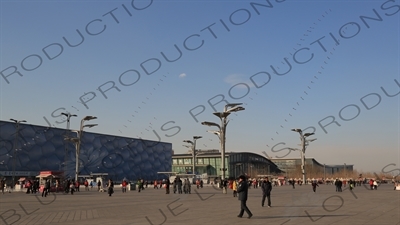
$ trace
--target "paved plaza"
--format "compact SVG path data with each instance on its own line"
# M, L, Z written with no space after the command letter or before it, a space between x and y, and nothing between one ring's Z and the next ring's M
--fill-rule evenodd
M369 186L356 187L352 192L348 189L344 188L343 192L335 192L334 185L320 185L314 194L310 185L296 186L295 190L291 186L273 187L272 194L272 208L261 207L261 189L250 189L247 205L254 215L250 220L245 213L242 219L238 217L240 203L232 194L232 190L228 189L228 194L222 194L222 190L210 185L198 190L193 184L191 194L165 194L165 189L155 189L151 186L142 192L130 191L123 193L119 188L115 188L115 192L111 198L105 193L94 191L85 191L77 192L73 195L58 193L51 194L45 198L38 194L27 194L20 192L0 194L0 224L27 224L31 225L38 224L75 224L97 225L102 224L141 224L145 225L174 224L216 224L220 225L244 223L248 225L253 224L275 224L279 225L304 224L338 224L342 225L377 224L400 225L400 191L394 191L391 184L383 184L376 190L368 190Z

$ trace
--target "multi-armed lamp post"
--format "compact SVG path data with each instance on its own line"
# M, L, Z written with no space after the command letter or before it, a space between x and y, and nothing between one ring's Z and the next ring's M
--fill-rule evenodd
M97 117L91 116L86 116L81 120L80 129L80 130L75 132L77 132L77 138L74 138L66 137L65 140L68 140L75 143L76 152L76 156L75 175L75 181L79 180L78 179L79 167L79 159L81 142L83 134L83 130L85 127L89 127L90 128L98 125L96 124L88 124L84 125L84 122L87 121L95 119L97 119Z
M67 121L66 134L66 138L69 138L70 126L70 118L73 117L77 117L77 115L76 114L72 114L68 112L66 113L61 113L61 115L63 115L67 117ZM68 167L67 169L68 153L68 144L65 144L65 150L64 167L64 176L66 176ZM61 167L60 165L60 169L61 171ZM60 164L61 166L61 163Z
M193 175L195 175L195 170L196 156L197 152L196 154L196 140L202 138L202 136L193 136L193 141L189 140L186 140L182 141L190 144L191 144L192 154L193 167L192 170Z
M19 124L23 122L28 122L25 120L21 120L9 119L14 122L15 122L16 126L15 140L13 156L13 166L12 183L12 188L16 187L15 186L15 170L17 157L16 156L17 151L18 147L19 129Z
M219 117L221 121L221 126L216 123L212 122L208 122L206 121L201 123L202 125L218 127L219 131L210 131L215 134L219 137L220 141L221 149L221 168L222 172L221 176L221 180L225 180L225 172L228 168L225 168L225 153L226 131L226 127L228 123L227 117L233 112L235 112L245 110L245 108L241 107L242 103L231 103L233 104L229 104L225 105L224 110L223 112L218 112L212 113L216 116ZM227 194L227 191L224 186L223 189L223 193Z
M301 147L302 147L300 151L301 153L301 161L302 165L301 166L303 183L305 184L306 180L305 163L305 154L306 146L308 146L308 143L313 141L317 139L313 139L307 140L306 137L313 135L315 134L313 133L303 133L301 129L291 129L292 131L297 132L299 133L301 141ZM298 149L288 148L291 150L300 150Z

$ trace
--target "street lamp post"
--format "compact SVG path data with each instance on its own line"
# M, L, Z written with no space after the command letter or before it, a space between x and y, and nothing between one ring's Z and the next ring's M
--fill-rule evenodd
M76 153L75 175L75 181L79 180L78 179L79 167L79 159L81 143L82 138L83 134L83 130L85 127L89 127L90 128L98 125L96 124L88 124L84 125L84 122L87 121L95 119L97 119L97 117L91 116L85 116L81 121L80 126L80 130L75 132L77 132L77 138L74 138L66 137L65 140L68 140L75 143Z
M12 189L14 189L15 185L15 179L16 155L17 150L18 146L19 130L19 124L23 122L28 122L25 120L21 120L9 119L14 122L15 122L16 126L15 142L14 146L13 159L13 167L12 184Z
M67 121L66 134L66 138L69 138L70 122L70 118L73 117L77 117L77 115L76 114L72 114L68 112L66 113L61 113L61 115L63 115L67 117ZM67 174L67 171L68 167L67 169L68 153L68 145L66 142L65 146L65 150L64 167L64 176L68 175Z
M317 139L311 140L306 140L306 137L313 135L315 133L305 133L304 135L301 129L291 129L292 131L297 132L299 133L301 141L301 145L302 147L300 151L301 153L301 160L302 166L301 164L302 176L303 182L305 185L306 181L305 163L305 154L306 146L307 146L309 141L313 141Z
M195 171L196 155L196 140L202 138L202 136L193 136L193 141L187 140L182 141L188 143L190 143L191 144L192 152L193 167L192 170L193 175L195 175Z
M224 111L222 112L218 112L212 113L216 116L219 117L221 121L221 125L215 124L217 123L209 122L205 121L201 123L202 125L211 126L215 126L219 128L219 131L210 131L219 136L220 141L221 149L221 169L222 173L221 176L221 180L225 180L225 171L227 170L225 167L225 154L226 132L226 127L228 123L227 118L230 114L230 113L245 110L245 108L241 107L242 103L231 103L233 104L228 104L224 106ZM227 191L225 187L223 187L223 193L227 194Z

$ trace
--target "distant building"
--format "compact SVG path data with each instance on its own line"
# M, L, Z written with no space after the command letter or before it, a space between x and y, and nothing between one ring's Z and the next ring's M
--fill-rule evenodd
M309 169L311 168L312 170L317 171L324 172L325 169L325 174L329 175L343 171L346 172L346 171L350 173L353 172L353 165L341 164L343 165L327 165L319 163L316 159L312 158L306 158L305 161L305 167ZM301 159L299 158L277 158L279 159L274 158L270 160L275 163L278 167L280 169L285 173L287 174L300 168L301 168Z
M225 174L227 178L230 177L238 177L239 175L246 174L253 177L260 175L266 175L281 172L276 164L263 156L254 153L246 152L225 152L225 163L227 170ZM196 169L195 174L206 174L210 178L221 177L222 173L221 168L221 153L217 150L197 150L198 156L196 156ZM181 173L186 173L193 174L192 154L186 153L188 154L174 154L172 157L172 172Z

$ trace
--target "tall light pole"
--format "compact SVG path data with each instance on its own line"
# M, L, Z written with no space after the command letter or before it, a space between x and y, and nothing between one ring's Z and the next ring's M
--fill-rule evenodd
M77 132L77 138L73 138L67 137L64 139L67 140L71 141L75 143L76 152L76 156L75 175L75 181L79 180L78 179L79 167L79 159L81 142L83 134L83 130L85 127L89 127L90 128L98 125L96 124L88 124L84 125L84 122L87 121L95 119L97 119L97 117L91 116L85 116L81 121L80 126L80 130L75 132Z
M192 170L193 175L195 175L195 168L196 152L196 140L202 138L202 136L193 136L193 141L187 140L182 141L188 143L190 143L191 144L192 152L193 167Z
M15 176L16 158L16 154L18 146L19 130L19 124L23 122L28 122L25 120L21 120L9 119L14 122L15 122L16 127L15 140L13 156L13 167L12 184L12 189L14 189L15 185Z
M219 139L220 139L221 151L221 167L222 172L221 176L221 180L225 180L225 172L228 168L225 168L225 153L226 131L226 127L228 123L227 118L230 114L230 113L245 110L245 108L241 107L242 103L231 103L233 104L228 104L224 106L224 111L222 112L218 112L212 113L216 116L219 117L221 121L221 125L215 124L217 123L209 122L205 121L201 123L202 125L211 126L215 126L219 128L219 131L213 131L214 134L218 135ZM227 194L227 191L225 187L223 187L223 193Z
M309 141L313 141L316 139L312 140L306 140L306 137L313 135L315 133L305 133L304 135L301 129L291 129L292 131L297 132L299 133L301 141L301 145L302 147L300 151L301 151L301 160L302 166L301 164L302 176L303 182L305 185L306 181L305 163L305 154L306 146L307 146Z
M72 114L68 112L66 113L61 113L61 115L63 115L67 117L67 121L66 134L66 138L69 138L70 124L70 118L73 117L77 117L77 115L76 114ZM68 153L68 145L66 142L65 146L65 150L64 167L64 175L65 177L67 173L67 169Z

